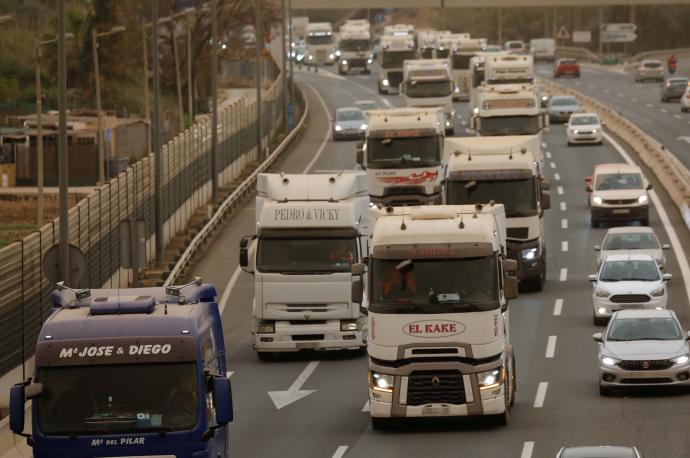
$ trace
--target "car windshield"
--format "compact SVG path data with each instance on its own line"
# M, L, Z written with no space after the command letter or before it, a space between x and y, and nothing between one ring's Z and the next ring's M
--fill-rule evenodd
M598 117L594 116L574 116L570 118L570 125L598 125L599 121Z
M357 244L355 238L264 238L260 237L257 248L257 269L262 272L303 275L312 274L321 274L339 272L350 272L352 263L357 262Z
M405 95L412 98L423 97L444 97L450 95L453 90L452 82L448 80L436 81L423 81L416 80L405 83Z
M633 260L623 260L619 261L607 261L603 264L600 275L599 280L603 282L636 281L657 281L660 279L659 272L656 262L652 260L637 261Z
M416 50L412 49L411 50L399 51L393 51L383 50L381 54L381 64L382 68L388 69L395 68L403 69L403 64L405 60L413 60L417 58L417 54Z
M611 234L606 237L602 250L634 250L659 249L659 243L656 237L653 233L623 233L619 234Z
M489 181L459 181L451 180L447 181L446 197L449 205L485 203L493 200L504 205L507 217L524 217L537 215L538 211L534 179L528 179Z
M367 144L368 167L373 168L401 168L432 167L440 165L440 153L438 144L439 140L437 136L424 136L422 137L382 138L369 138Z
M378 106L373 102L357 102L357 106L362 110L374 110L378 109Z
M533 135L539 133L540 129L539 116L496 116L492 117L481 118L479 133L483 136L516 135Z
M562 97L556 96L558 97L553 97L550 102L552 106L579 106L578 102L576 101L578 100L573 97Z
M161 363L149 364L106 365L47 367L38 369L38 380L43 386L43 392L38 399L38 422L41 433L47 435L57 435L145 433L152 431L170 431L189 430L197 426L199 405L195 363Z
M515 41L517 42L508 42L508 48L511 49L520 49L524 47L524 44L521 42Z
M638 173L623 173L619 174L601 174L597 175L596 180L595 189L600 191L613 190L642 189L642 176Z
M370 311L378 313L430 313L473 312L497 309L499 305L498 301L497 278L498 270L494 256L457 259L374 260L373 264Z
M315 34L313 35L307 35L306 39L306 43L310 45L327 45L333 43L333 39L331 34Z
M646 68L658 68L662 67L662 64L659 62L646 62L642 65Z
M350 109L348 110L338 110L336 113L336 121L364 121L364 116L363 112L359 109Z
M371 44L369 40L363 39L350 39L346 40L341 40L338 46L341 51L351 52L354 51L365 51L371 49Z
M467 55L459 54L453 54L452 59L452 68L458 70L462 69L466 70L469 69L470 63L471 58L474 57L474 54Z
M608 331L606 341L627 341L650 340L679 340L683 339L683 334L676 320L670 317L656 317L652 318L618 318L613 320Z

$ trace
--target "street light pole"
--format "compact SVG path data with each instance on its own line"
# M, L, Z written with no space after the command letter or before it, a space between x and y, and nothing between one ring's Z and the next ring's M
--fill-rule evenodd
M212 19L212 42L211 65L212 104L212 128L211 137L212 141L211 154L212 194L212 202L216 202L218 197L218 160L217 156L218 148L218 105L217 82L218 64L217 60L218 48L217 5L217 0L211 0L212 9L211 13Z
M152 121L152 133L154 160L154 182L155 190L154 194L155 232L156 239L155 244L156 264L161 267L163 260L163 248L164 244L163 235L163 209L162 186L162 155L159 135L160 131L160 80L159 57L159 39L158 0L152 0L152 8L153 12L151 52L152 56L153 74L153 85L154 99Z
M36 103L37 145L36 149L37 153L37 185L38 189L37 204L37 229L41 230L44 220L44 194L43 190L44 180L44 162L42 124L42 95L40 58L41 60L41 44L39 43L36 49L36 72L35 79Z
M293 38L292 8L292 0L288 0L289 27L290 54L289 69L289 77L290 99L294 105L294 90L293 67L293 62L295 57L292 50Z
M190 120L190 124L194 124L194 105L193 88L192 65L192 30L191 25L187 22L187 36L186 34L187 42L187 65L188 107L188 111Z
M185 127L181 80L179 56L179 49L176 30L177 28L177 22L172 22L172 31L171 35L173 42L173 51L175 70L178 107L179 125L180 133L184 131Z
M283 90L283 95L282 99L283 103L283 114L282 118L283 128L286 133L288 128L288 112L287 114L288 106L287 67L287 56L286 43L287 39L286 28L286 22L287 20L286 15L285 0L281 0L281 18L282 40L282 60L281 75ZM292 53L291 40L288 48Z
M66 111L67 107L66 92L66 61L64 0L58 0L58 110L59 114L58 149L59 213L59 261L58 266L59 278L66 282L70 282L69 251L68 188L68 161L67 138L67 120Z
M146 123L148 132L147 139L147 145L148 149L147 153L150 153L152 149L151 144L152 141L151 136L150 99L149 90L149 79L148 46L146 29L147 25L145 21L142 24L143 61L144 75L144 94L143 92L144 100L144 115L143 117Z
M261 19L260 10L260 0L255 0L255 43L256 61L255 65L256 91L256 120L257 126L256 131L257 155L260 162L263 158L263 147L262 140L263 136L262 129L262 109L261 66L261 49L260 42L262 45L263 41L261 34L261 30L260 23Z

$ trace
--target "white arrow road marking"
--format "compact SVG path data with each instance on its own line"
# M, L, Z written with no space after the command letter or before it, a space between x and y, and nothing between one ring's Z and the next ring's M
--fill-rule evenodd
M363 408L362 407L362 412L370 412L371 408L370 407L370 402L371 401L367 400Z
M543 407L548 387L548 382L539 382L538 388L535 399L533 407L535 408L539 408Z
M535 443L532 441L526 441L523 446L523 447L520 458L531 458L533 453Z
M552 156L551 152L548 151L546 152L545 153L546 158L551 159L552 157Z
M315 390L301 390L301 388L316 368L320 361L311 361L300 374L290 387L285 391L270 391L268 393L278 410L317 391Z
M560 316L562 312L563 302L565 301L561 298L559 298L555 300L553 315L558 316Z
M348 446L342 445L338 447L335 452L332 456L332 458L342 458L345 454L348 449Z
M684 142L690 143L690 136L681 136L676 139L680 141L686 141Z

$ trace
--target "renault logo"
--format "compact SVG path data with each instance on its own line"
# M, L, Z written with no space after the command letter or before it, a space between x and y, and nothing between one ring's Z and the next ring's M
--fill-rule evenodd
M439 387L441 382L439 377L437 376L433 376L431 380L431 383L433 387Z

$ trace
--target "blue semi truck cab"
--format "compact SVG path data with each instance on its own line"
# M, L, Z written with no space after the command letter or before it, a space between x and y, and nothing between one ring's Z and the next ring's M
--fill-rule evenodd
M178 287L84 290L69 289L59 283L51 298L54 311L41 328L36 347L34 376L10 389L10 426L15 433L26 437L35 458L153 457L160 458L224 458L229 456L229 425L233 417L231 386L227 373L222 325L214 287L195 278L194 282ZM24 432L25 400L31 400L31 434Z

